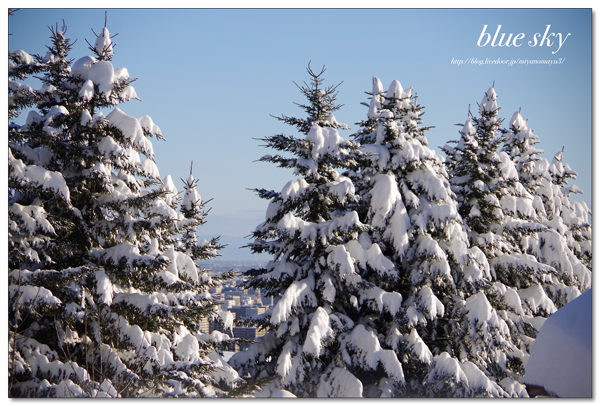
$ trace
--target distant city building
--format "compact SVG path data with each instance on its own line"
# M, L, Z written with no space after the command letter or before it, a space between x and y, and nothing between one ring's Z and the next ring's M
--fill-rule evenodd
M209 320L207 316L202 316L199 321L199 329L200 333L205 334L209 334L210 332L210 324Z
M239 296L248 295L248 289L241 289L237 287L233 286L223 286L222 288L222 292L226 294L236 295Z
M274 305L273 304L273 298L262 295L261 299L261 303L266 306Z
M235 338L253 340L264 335L266 331L253 327L233 327L233 333Z
M247 307L246 310L246 317L252 318L262 314L265 313L268 308L269 307L261 306L255 306L251 307Z
M234 306L228 310L235 314L237 319L252 318L264 313L268 310L267 306L244 305L245 306Z
M229 311L233 314L234 320L250 319L255 318L265 313L269 308L272 303L278 301L265 296L265 291L256 289L242 289L240 287L244 280L243 278L235 278L210 289L211 296L223 311ZM242 339L252 341L264 335L267 331L252 327L234 327L230 330L226 330L221 324L215 321L209 321L208 318L202 318L200 322L200 332L209 334L215 331L219 331L233 338ZM232 350L238 351L247 347L247 344L241 344L238 342Z
M237 303L233 300L229 300L225 299L226 300L218 300L216 301L220 306L222 310L226 311L235 306L236 304Z
M240 306L241 304L241 297L239 296L226 294L226 301L233 303L230 307L236 306Z
M227 310L235 314L235 318L238 319L245 318L245 314L246 314L245 308L239 306L235 306Z

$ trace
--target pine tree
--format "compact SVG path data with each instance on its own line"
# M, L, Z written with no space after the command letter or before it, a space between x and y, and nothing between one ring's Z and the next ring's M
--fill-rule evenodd
M283 116L276 118L297 128L302 136L298 138L281 134L263 139L269 148L293 154L294 158L266 155L260 160L293 169L298 178L287 183L280 192L258 189L259 196L270 200L265 220L253 233L254 241L248 245L255 252L265 252L274 256L265 268L249 271L247 287L264 289L279 302L264 316L261 326L269 331L246 351L235 354L230 361L243 375L248 374L256 378L276 377L269 387L273 389L285 388L299 397L390 396L396 395L404 380L402 367L394 352L375 328L378 319L390 320L399 311L401 298L397 292L387 291L371 281L371 275L376 271L382 278L393 277L393 265L380 255L380 247L369 240L355 210L357 203L353 182L336 171L355 167L359 156L355 144L340 137L337 129L347 129L346 125L337 122L333 114L340 106L335 104L337 86L322 87L324 69L319 73L312 72L309 65L310 85L298 86L309 103L299 106L308 114L305 119Z
M217 282L193 261L216 256L222 247L217 240L196 242L195 229L205 221L204 204L190 175L182 203L169 175L162 182L155 162L151 138L164 139L158 126L147 116L133 118L115 106L137 97L126 68L113 69L113 43L105 26L90 49L95 54L74 61L68 57L72 44L63 28L51 28L51 43L45 58L18 50L9 54L9 115L14 118L25 108L31 107L24 125L9 124L9 394L13 397L69 397L222 396L241 387L241 378L220 358L218 346L200 328L202 318L219 318L208 289ZM43 74L39 91L18 83L32 73Z

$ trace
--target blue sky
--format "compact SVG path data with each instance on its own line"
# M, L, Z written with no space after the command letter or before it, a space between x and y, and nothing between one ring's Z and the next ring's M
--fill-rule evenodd
M222 235L236 247L239 240L224 236L243 237L262 221L267 204L247 189L259 187L279 190L294 177L291 171L254 161L271 152L255 139L279 133L296 134L293 128L284 125L269 115L299 115L303 113L293 102L305 102L293 82L307 81L306 67L309 61L314 69L326 65L326 84L340 84L338 102L345 104L335 117L352 128L340 134L347 139L358 127L354 124L366 117L367 108L359 104L367 101L373 75L379 77L385 87L397 78L405 88L413 87L425 109L424 126L436 126L425 135L435 150L459 136L455 124L465 122L469 105L472 111L494 81L502 116L508 121L518 109L542 142L538 146L548 160L565 146L565 161L580 174L575 184L585 192L575 198L592 205L592 70L592 14L590 10L379 9L233 9L210 10L200 9L109 9L107 26L116 44L113 65L127 68L131 76L139 79L133 84L142 102L132 101L119 107L130 116L150 115L166 137L166 142L155 141L156 161L163 177L171 173L179 189L183 189L178 178L187 177L192 160L201 195L213 208L200 235ZM104 25L105 9L22 9L9 19L9 49L44 54L50 33L47 27L67 23L67 37L77 41L70 55L75 59L90 54L86 39L92 44ZM520 47L477 46L484 24L492 37L499 24L504 35L524 33ZM559 65L455 65L451 60L492 59L565 60ZM528 46L536 33L543 34L549 24L549 32L562 34L564 42L559 52L556 38L552 46ZM233 246L222 253L230 258L247 255Z

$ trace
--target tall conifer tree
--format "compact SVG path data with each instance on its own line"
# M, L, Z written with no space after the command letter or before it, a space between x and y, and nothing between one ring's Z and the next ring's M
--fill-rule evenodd
M570 202L569 193L583 193L575 186L566 187L569 179L577 177L577 173L562 163L562 152L558 153L551 163L539 156L544 151L533 147L540 142L538 138L528 126L528 122L523 119L520 111L514 113L509 125L511 130L506 133L506 140L503 148L515 163L520 181L524 187L533 197L533 206L537 214L537 221L545 226L545 230L532 236L522 236L522 248L537 257L539 261L555 267L562 273L562 277L554 281L547 289L559 307L590 287L591 253L591 228L587 216L590 211L584 203Z
M473 318L471 302L486 306L486 299L476 294L489 285L491 276L488 264L481 250L477 247L469 248L468 241L444 165L444 159L429 148L424 133L427 128L421 126L422 107L417 102L412 88L405 91L398 81L393 81L385 91L378 78L373 78L373 87L367 120L359 123L362 128L355 135L369 158L359 171L350 175L356 185L360 200L361 221L372 226L368 236L381 246L383 254L396 265L397 279L391 286L399 291L404 299L401 311L390 325L383 325L381 331L390 331L387 336L405 364L405 377L407 384L402 396L506 396L507 392L497 382L495 377L477 357L491 352L492 359L499 351L484 350L483 340L477 341L476 333L506 339L506 334L496 333L504 327L494 312L482 313L477 317L485 316L483 328L467 329L468 321Z
M194 238L195 229L204 222L205 212L193 178L188 179L183 203L169 175L162 182L155 162L151 138L165 139L150 117L131 117L117 107L120 103L138 98L126 68L113 69L113 44L106 26L90 47L94 56L86 56L74 62L68 57L72 45L64 27L51 29L52 44L44 58L18 50L9 54L9 111L11 118L30 106L25 125L9 124L9 396L65 397L218 396L237 389L242 380L219 356L217 347L202 335L200 319L219 317L208 290L217 283L194 260L215 257L222 246L215 240L199 243ZM39 91L20 82L32 73L42 74Z
M499 149L505 139L495 89L491 87L487 90L479 107L479 117L470 115L460 132L460 138L454 148L447 145L442 149L448 154L447 163L452 189L457 196L458 208L467 230L471 249L478 249L483 254L481 258L491 274L491 281L482 291L468 299L465 304L470 309L467 317L463 318L470 334L485 324L478 315L492 312L498 323L498 327L493 334L480 334L470 352L476 363L513 395L525 395L524 390L514 390L523 377L524 369L533 339L545 316L557 309L541 286L551 282L552 268L539 262L522 248L522 239L546 228L539 223L533 204L533 197L520 183L516 167L507 154Z
M340 137L337 130L348 128L345 124L339 124L332 113L340 107L335 104L336 86L322 87L324 70L317 74L309 68L310 84L299 87L309 103L300 106L307 114L307 118L278 117L282 122L296 127L302 136L298 138L281 134L264 139L268 147L292 154L294 158L268 155L261 159L294 170L298 178L290 182L279 192L258 189L259 196L270 200L265 220L253 233L254 241L249 245L254 252L265 252L274 256L265 268L249 271L248 287L264 289L279 301L263 318L262 325L270 331L246 351L233 355L231 363L242 372L258 378L274 376L273 388L285 388L299 397L330 397L395 396L404 382L403 366L378 329L378 319L389 320L400 310L401 296L396 292L387 291L372 280L376 274L385 279L394 278L393 264L381 255L380 247L369 239L355 209L358 200L351 180L336 171L356 167L359 156L355 144Z

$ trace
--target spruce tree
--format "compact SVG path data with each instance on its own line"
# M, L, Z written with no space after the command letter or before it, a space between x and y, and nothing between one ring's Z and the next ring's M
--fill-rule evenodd
M517 170L520 183L530 191L533 191L543 185L543 179L548 179L548 162L540 156L544 151L534 147L540 142L538 136L528 126L528 122L522 118L521 109L514 113L509 123L509 129L506 131L504 144L502 150L508 153L515 164ZM536 205L536 211L545 214L543 210Z
M311 83L298 87L309 102L300 106L307 114L307 118L277 117L280 121L296 127L301 136L276 135L264 139L267 147L294 155L289 157L266 155L260 160L293 169L298 178L286 184L280 192L258 189L258 195L270 201L264 221L253 233L253 241L249 245L253 252L265 252L274 256L265 267L247 272L249 279L246 286L263 289L278 301L263 318L260 325L269 331L246 351L235 354L230 361L242 374L258 378L275 377L268 388L274 389L284 388L299 397L332 397L395 396L404 382L403 369L394 351L378 329L379 319L389 322L400 310L401 297L397 292L386 290L383 284L373 283L374 273L380 275L375 279L394 279L396 272L391 262L382 256L378 245L370 241L356 211L357 199L351 180L336 171L356 167L360 155L355 144L340 137L337 129L347 129L346 125L337 122L333 114L340 106L335 104L337 86L322 86L324 69L318 74L308 67Z
M546 317L557 309L549 294L556 269L541 262L527 251L527 242L546 230L542 222L540 201L534 197L520 181L517 167L506 152L499 150L508 131L501 127L503 121L498 114L497 95L493 86L485 94L479 108L479 117L470 116L460 131L460 137L454 148L447 145L443 148L447 155L447 163L452 189L457 196L458 209L463 218L472 248L477 247L483 254L483 260L488 264L492 280L481 292L465 301L471 310L463 320L468 323L471 334L480 328L482 315L496 315L500 325L493 337L482 333L477 341L478 351L470 350L475 363L479 365L509 392L513 390L513 395L524 395L523 390L515 390L521 381L533 340ZM522 162L521 170L525 170L525 162Z
M547 227L533 236L523 236L522 247L525 251L534 255L539 261L554 267L560 272L546 288L556 305L560 307L589 288L591 275L588 266L591 270L591 227L586 219L589 211L585 203L570 202L569 193L582 193L576 186L566 187L568 179L576 177L576 172L562 165L562 151L556 155L551 164L545 159L539 156L544 151L533 147L540 142L538 138L528 126L528 121L523 120L520 111L514 113L509 125L510 129L506 134L503 150L507 152L515 163L520 181L528 192L533 196L533 205L537 214L537 221Z
M193 261L214 257L222 247L217 240L196 242L195 229L205 221L204 204L190 175L182 202L169 175L162 181L155 161L151 138L164 139L158 126L147 116L136 118L128 115L116 106L137 96L126 68L113 69L113 44L106 26L89 47L94 56L85 56L74 62L68 57L72 45L64 26L51 28L51 45L44 57L16 50L9 55L9 116L13 118L30 106L25 125L9 123L9 396L14 397L133 397L156 396L222 396L242 385L238 374L221 359L217 345L201 331L201 319L219 317L208 289L217 283ZM41 89L35 90L19 82L32 74L41 74Z
M568 245L579 260L591 271L592 267L592 229L588 217L591 211L584 202L572 202L570 198L570 193L583 193L583 191L575 185L567 186L569 179L576 179L577 173L570 168L568 164L562 164L564 147L563 150L555 155L548 169L554 185L558 187L560 199L556 205L563 223L569 229L564 232ZM581 274L577 276L583 284L583 279L589 279L585 276Z
M385 91L378 78L374 78L367 120L360 122L361 129L354 136L368 156L358 171L349 175L356 185L362 222L371 226L367 236L379 245L384 256L395 265L396 279L387 283L391 288L397 290L404 298L401 310L392 321L377 320L378 332L390 342L402 361L405 371L406 386L399 396L433 397L448 396L507 396L506 392L499 386L485 369L472 362L472 355L466 355L465 348L470 341L461 318L470 312L468 304L491 279L490 273L481 251L476 247L468 249L468 242L444 165L444 159L429 148L424 133L428 127L421 127L423 107L418 104L412 88L404 91L399 81L393 81ZM489 330L497 329L501 322L488 322ZM475 354L480 348L473 345ZM490 314L486 321L495 316Z

